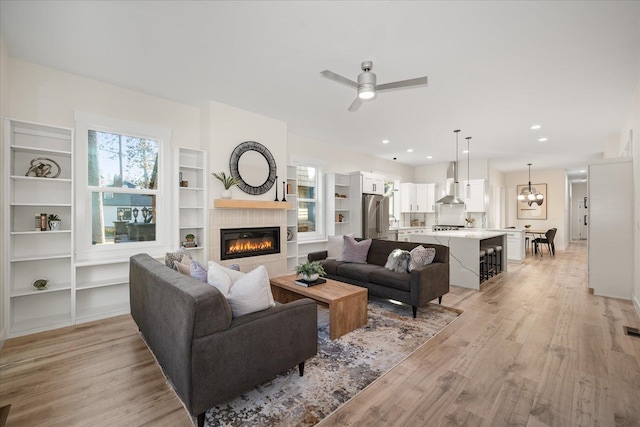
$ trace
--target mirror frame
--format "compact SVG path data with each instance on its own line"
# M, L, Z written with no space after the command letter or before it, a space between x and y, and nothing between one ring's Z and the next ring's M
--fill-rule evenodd
M269 150L263 145L254 141L245 141L237 146L233 151L230 158L229 165L231 175L238 180L237 186L244 192L251 195L259 195L264 194L271 189L276 182L276 175L277 171L275 159ZM253 186L246 183L239 173L239 162L242 155L249 151L255 151L262 155L266 161L269 170L267 178L264 183L258 186Z

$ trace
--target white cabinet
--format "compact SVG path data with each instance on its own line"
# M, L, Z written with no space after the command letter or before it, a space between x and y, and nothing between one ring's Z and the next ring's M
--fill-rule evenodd
M400 210L404 213L420 213L435 212L435 205L437 189L437 185L432 183L400 183Z
M525 236L525 230L507 229L493 229L488 231L494 231L505 232L507 235L507 259L510 261L522 263L526 257Z
M367 194L373 194L384 195L385 187L385 177L381 175L376 174L367 172L360 172L362 179L362 193Z
M5 188L3 192L6 209L5 222L8 237L5 241L4 278L6 304L3 310L9 338L73 324L73 269L72 265L73 245L73 149L74 129L50 126L10 119L6 119L6 127L4 161ZM52 230L47 226L42 230L36 231L36 220L41 214L56 215L62 220L60 230ZM48 283L45 290L37 290L32 283L37 279L46 279Z
M485 199L485 179L478 179L476 180L463 181L463 191L465 202L465 212L486 212Z
M207 216L206 201L207 191L206 187L207 181L206 167L207 161L206 152L202 150L178 147L174 154L177 161L177 172L175 178L177 193L176 215L178 220L177 235L174 243L176 247L184 245L193 258L201 262L206 262L208 258L207 249L207 233L206 220ZM195 237L192 243L186 242L186 237L189 233Z

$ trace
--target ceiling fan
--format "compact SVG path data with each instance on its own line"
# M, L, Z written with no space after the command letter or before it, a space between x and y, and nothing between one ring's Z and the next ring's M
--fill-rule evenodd
M328 70L324 70L320 74L325 77L334 81L353 87L357 88L357 97L347 110L351 112L358 110L364 100L370 100L374 98L378 92L407 87L426 85L428 81L427 76L377 85L376 83L376 74L371 71L373 65L373 61L365 61L361 63L362 73L358 75L357 82L351 80Z

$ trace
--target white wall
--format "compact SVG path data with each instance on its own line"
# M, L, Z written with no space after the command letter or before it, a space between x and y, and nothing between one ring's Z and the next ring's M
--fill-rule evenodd
M8 52L4 40L0 36L0 147L2 150L2 157L4 160L4 139L5 135L4 126L4 119L7 115L9 100L8 96L9 80L9 61ZM4 310L6 306L5 286L0 285L0 347L1 349L6 337L5 316ZM0 210L0 236L6 236L4 228L5 218L7 207L3 206ZM3 264L8 254L5 254L5 245L0 243L0 259ZM0 173L0 186L3 196L5 190L4 173ZM3 243L6 238L0 238Z
M214 101L209 101L201 107L201 147L209 152L209 172L225 172L228 176L230 172L229 162L231 155L236 146L246 141L255 141L265 146L272 154L276 162L278 181L278 196L282 198L282 181L285 180L287 160L287 123ZM263 183L268 174L266 161L259 164L252 173L242 175L248 184L257 186L258 182ZM275 185L265 194L257 196L246 194L236 186L231 189L233 198L243 199L274 200L276 191ZM210 200L219 198L224 188L221 182L210 175L209 188L209 196Z
M564 169L555 169L539 170L532 168L532 183L547 183L547 194L545 202L547 206L547 220L517 220L517 185L527 184L529 180L528 169L523 171L506 173L504 175L506 189L505 193L507 210L506 215L505 226L514 226L521 229L525 224L531 224L532 229L546 230L554 227L558 229L554 242L557 249L565 249L569 240L568 219L568 179Z
M307 162L322 165L324 173L346 173L356 171L363 171L380 173L389 179L399 179L404 182L414 182L414 167L349 150L341 146L337 146L295 134L289 132L288 141L289 162Z

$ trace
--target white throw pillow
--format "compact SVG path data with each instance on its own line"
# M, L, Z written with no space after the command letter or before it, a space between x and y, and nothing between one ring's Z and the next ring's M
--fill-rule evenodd
M227 298L232 310L233 317L239 317L251 313L267 309L275 305L271 291L269 279L267 271L264 266L260 266L250 272L245 274L236 280L231 286Z
M344 235L336 235L334 236L328 236L328 248L327 253L328 251L327 259L336 259L342 256L344 245ZM354 237L354 233L351 233L346 236Z
M226 298L234 281L238 279L244 275L244 273L234 270L225 267L210 260L208 263L207 282L211 285L216 287Z
M431 264L435 258L436 252L435 248L425 248L420 245L410 251L410 259L408 271L411 271L416 268L420 266Z

